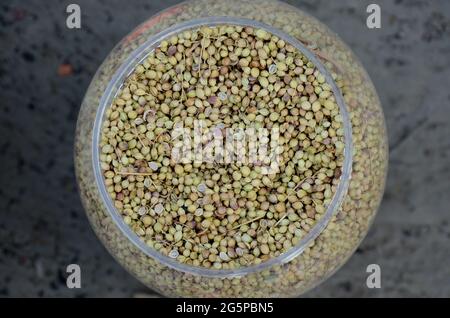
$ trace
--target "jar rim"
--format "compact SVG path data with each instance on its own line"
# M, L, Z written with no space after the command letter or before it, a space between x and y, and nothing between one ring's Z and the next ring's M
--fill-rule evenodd
M227 278L240 277L267 269L277 265L286 264L301 254L324 230L333 216L337 213L347 192L352 170L352 129L348 110L341 92L331 74L315 54L296 38L268 24L250 19L225 16L213 16L204 18L200 18L178 23L152 36L130 53L123 63L118 67L101 96L95 119L92 138L92 162L95 179L102 201L109 215L115 224L125 236L130 241L141 251L163 265L178 271L199 276L218 278ZM125 80L134 70L158 45L161 41L184 31L204 26L216 26L223 25L247 26L262 29L278 37L293 46L308 58L325 78L325 80L330 86L339 108L339 113L342 117L344 133L344 159L341 176L335 193L323 216L296 245L278 256L256 265L245 266L234 269L212 269L184 264L161 253L144 243L124 220L119 212L115 207L112 200L107 191L101 169L99 144L105 113L112 101L120 90Z

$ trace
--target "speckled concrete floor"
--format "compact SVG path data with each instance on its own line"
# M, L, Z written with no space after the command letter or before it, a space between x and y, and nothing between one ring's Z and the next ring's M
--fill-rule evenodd
M82 30L68 30L65 26L65 7L73 1L14 0L0 3L0 153L1 158L0 195L0 296L128 297L147 290L118 265L101 245L90 228L79 201L73 171L72 148L76 117L82 97L97 67L119 39L145 18L177 1L128 0L74 1L82 7ZM381 30L370 30L365 27L365 8L371 2L356 0L335 1L327 0L307 0L303 1L289 1L317 17L334 29L354 50L367 68L378 90L384 107L390 138L390 170L385 197L373 228L357 252L346 265L330 279L307 295L313 297L334 296L357 297L450 296L450 126L450 92L448 88L450 77L450 1L441 0L377 0L383 11L383 26ZM65 284L65 267L70 263L80 264L82 271L82 289L69 291ZM382 270L382 288L374 291L365 287L366 265L378 263ZM70 64L73 70L66 76L57 75L60 64Z

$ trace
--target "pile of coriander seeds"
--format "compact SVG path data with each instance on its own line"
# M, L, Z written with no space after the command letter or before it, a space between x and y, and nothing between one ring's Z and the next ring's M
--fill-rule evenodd
M323 216L339 182L343 163L344 135L342 117L332 91L325 78L307 58L293 46L263 29L233 25L216 25L187 30L162 41L129 76L106 112L102 127L100 146L100 162L106 188L123 220L147 245L165 255L185 264L213 269L233 269L258 264L278 256L296 246ZM280 133L279 144L276 151L280 158L278 172L266 174L259 164L235 161L230 163L190 162L174 160L172 151L176 142L171 133L176 125L193 128L196 119L203 121L207 130L237 128L277 129Z
M86 93L78 118L75 142L75 167L81 198L91 225L101 241L115 259L126 269L152 290L169 297L297 297L325 280L349 259L367 233L377 212L384 189L387 167L387 138L383 112L375 88L359 60L338 36L315 18L298 9L283 2L272 0L191 0L176 5L151 17L125 37L106 58L93 79ZM326 69L344 100L351 124L351 146L344 148L351 151L351 157L346 158L335 198L343 194L343 200L334 206L334 198L326 213L332 212L332 218L322 217L302 241L300 253L292 256L297 251L292 248L277 258L256 266L250 266L229 270L214 270L214 264L210 268L186 265L190 260L178 263L182 250L178 245L172 259L145 245L153 236L135 236L138 220L123 209L114 208L116 194L111 191L112 181L104 177L108 170L116 173L125 170L130 176L140 169L113 164L113 160L105 156L115 156L116 148L112 154L102 154L102 147L109 142L102 131L103 120L108 127L111 122L104 115L106 110L111 108L111 98L117 96L118 84L125 83L124 76L136 67L134 56L139 52L139 60L154 47L154 40L168 38L161 36L187 25L191 27L218 22L229 25L241 24L245 19L248 25L263 23L283 35L292 37L301 42L321 63L320 68ZM146 185L156 182L152 191L167 195L171 188L161 189L165 182L158 183L153 179L146 181ZM215 171L230 166L214 163ZM175 247L161 240L170 253ZM153 159L148 163L152 171L157 168ZM206 183L200 182L199 192L206 190ZM348 183L348 191L339 192L344 183ZM318 229L320 234L312 239L307 239ZM126 225L123 218L130 215L130 225ZM334 192L338 169L330 191ZM348 170L347 158L351 158L351 171ZM336 134L340 137L340 129L336 128ZM230 95L216 94L218 98ZM325 228L320 228L324 220L326 224ZM120 177L129 179L123 172ZM283 185L289 187L289 179ZM324 200L325 209L328 200Z

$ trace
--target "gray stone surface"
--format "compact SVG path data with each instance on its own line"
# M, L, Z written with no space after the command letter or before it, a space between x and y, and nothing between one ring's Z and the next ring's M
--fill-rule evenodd
M91 297L128 297L148 290L122 269L104 249L90 228L79 201L73 172L72 147L77 112L84 93L97 67L119 39L147 17L176 2L172 0L158 1L145 0L71 1L3 1L0 5L0 143L1 164L0 185L0 296ZM370 30L365 27L365 9L369 1L349 0L342 1L308 0L304 1L289 1L317 17L338 33L363 61L377 88L385 111L390 141L390 166L386 192L379 214L368 236L350 261L331 278L309 293L309 297L339 296L348 297L386 297L429 296L450 297L450 124L450 0L377 0L383 11L383 25L381 30ZM68 30L65 26L65 7L73 1L81 5L82 15L82 30ZM70 263L80 264L82 271L82 289L70 290L65 287L65 266ZM378 263L382 269L382 288L374 291L365 287L366 265ZM73 66L73 74L64 77L58 76L58 66L64 62Z

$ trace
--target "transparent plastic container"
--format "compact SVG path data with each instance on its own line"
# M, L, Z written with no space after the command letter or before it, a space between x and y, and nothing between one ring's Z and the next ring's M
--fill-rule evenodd
M142 24L120 42L103 62L89 86L79 114L75 147L75 164L80 194L92 227L111 255L131 273L153 290L170 297L296 297L317 285L338 270L354 252L368 231L378 208L384 189L388 159L385 123L380 103L372 82L358 60L345 44L331 31L320 22L296 8L281 2L268 0L232 1L193 0L182 3L159 13ZM143 59L163 40L182 31L204 26L223 25L227 24L254 27L264 29L289 43L302 52L325 77L335 96L343 119L345 143L343 169L335 194L324 215L297 245L279 256L259 264L235 269L212 269L187 265L163 255L145 244L124 221L107 193L99 161L99 141L104 114L126 78Z

